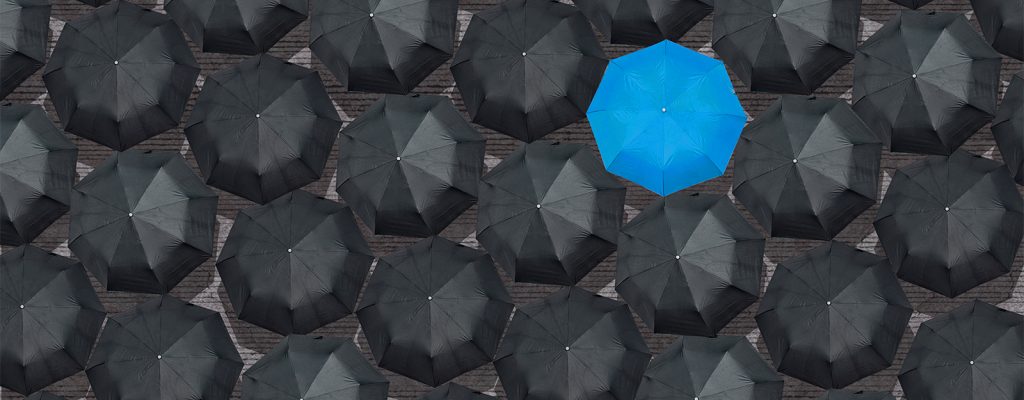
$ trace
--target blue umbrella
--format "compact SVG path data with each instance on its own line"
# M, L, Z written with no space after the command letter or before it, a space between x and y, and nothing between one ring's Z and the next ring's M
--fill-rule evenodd
M663 41L654 45L615 59L610 62L587 113L603 160L607 170L664 196L671 193L721 175L725 170L747 118L735 93L723 63L670 41Z

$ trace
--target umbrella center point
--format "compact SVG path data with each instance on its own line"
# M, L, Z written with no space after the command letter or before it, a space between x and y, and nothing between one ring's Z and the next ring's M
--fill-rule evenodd
M567 347L564 347L565 352L566 351L570 351L570 347L569 346L565 346Z
M158 359L162 359L162 355L157 355L157 359L160 360Z
M832 304L832 302L830 301L826 301L826 305L829 306L833 305Z
M369 13L369 17L372 18L374 17L374 13L370 12L372 13Z
M523 52L521 53L523 57L526 57L527 55L527 53L525 52Z
M795 159L795 157L792 161L793 164L797 164L798 163L798 159Z
M431 296L427 296L427 300L430 301L432 301L433 297Z
M661 108L661 112L663 113L667 112L667 108L666 107L662 107L664 108Z
M119 61L118 60L114 60L113 63L113 65L118 65L119 63Z
M680 255L676 255L675 258L676 260L680 260L681 258L681 256Z
M772 13L772 17L775 18L777 18L778 14L776 13Z
M24 306L26 305L23 304L19 305L20 310L21 309L23 309L26 307Z
M133 212L129 212L128 215L128 217L132 217L134 216Z
M917 78L917 74L915 73L910 76L915 79Z
M536 208L539 209L541 209L541 204L536 204Z
M950 207L946 206L948 207L944 207L944 211L948 212L950 211Z
M288 248L287 251L288 253L292 253L292 249L290 248Z
M255 118L261 118L261 114L260 113L256 113L255 116Z
M396 161L401 161L401 156L396 156Z

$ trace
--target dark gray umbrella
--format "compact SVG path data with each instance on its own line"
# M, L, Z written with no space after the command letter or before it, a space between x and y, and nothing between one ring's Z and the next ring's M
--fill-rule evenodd
M896 400L892 394L883 392L851 391L837 390L828 390L823 396L818 399L821 400Z
M248 208L239 212L217 260L217 267L235 312L238 318L281 334L307 333L350 314L355 307L358 295L373 260L373 255L350 212L349 208L297 189L265 205Z
M713 338L682 336L660 354L654 358L644 375L636 399L641 400L693 399L698 400L781 400L784 382L761 357L746 338L739 336L724 336Z
M77 0L81 3L95 7L97 7L101 6L105 4L111 0Z
M246 54L251 55L268 51L276 43L307 18L309 0L164 0L164 9L203 52Z
M1019 60L1024 60L1024 2L1019 1L993 0L971 0L972 8L986 40L1000 53Z
M43 391L44 392L37 392L33 394L26 397L26 400L65 400L65 398L60 396L55 395L51 393Z
M713 336L739 313L757 300L760 290L765 241L760 233L744 219L726 196L677 192L667 197L658 199L623 227L619 239L616 279L616 290L654 332L690 335Z
M911 9L916 9L925 5L931 2L933 0L889 0L892 2Z
M999 109L992 123L991 129L1003 160L1009 169L1017 184L1024 185L1024 71L1018 71L1011 79Z
M363 356L351 340L330 337L291 335L286 337L243 374L242 399L247 400L387 400L389 383Z
M1024 202L1006 168L1001 163L958 150L950 156L932 156L896 170L874 222L879 240L901 279L952 298L1010 271L1024 232Z
M736 149L733 189L735 196L772 236L824 240L832 239L860 214L876 203L882 144L875 134L843 100L827 98L783 96L744 129Z
M581 144L563 144L545 141L522 145L481 179L476 239L517 282L573 285L615 250L625 199L625 187L607 172L591 151Z
M449 99L444 96L414 95L410 96L388 95L378 101L343 130L338 159L337 192L375 234L423 237L438 234L463 212L475 203L484 159L484 138L464 120Z
M0 359L0 385L22 394L29 394L83 370L103 322L105 311L80 263L29 245L4 251L0 259Z
M319 179L342 123L319 76L315 71L264 54L248 59L233 67L214 73L207 78L185 129L185 133L207 184L262 204Z
M203 184L177 152L148 152L128 151L114 154L81 180L72 191L69 232L69 248L107 290L153 293L167 293L187 275L212 255L217 203L217 195Z
M27 104L2 104L0 108L0 242L4 245L18 245L29 243L69 209L70 193L76 174L77 148L52 122L41 107Z
M456 383L446 383L420 397L419 400L495 400L495 396L489 396L472 390Z
M643 1L621 0L573 0L575 4L610 42L616 44L651 45L664 40L676 40L711 13L714 7L714 0L653 0Z
M23 82L44 65L46 54L46 45L49 34L49 19L51 12L51 7L48 0L1 0L0 5L0 18L3 22L0 26L0 99L4 98L13 91Z

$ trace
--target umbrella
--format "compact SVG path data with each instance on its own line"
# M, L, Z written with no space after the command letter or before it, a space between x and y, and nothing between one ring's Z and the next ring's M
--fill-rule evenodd
M207 184L262 204L319 179L342 123L318 74L314 71L264 54L250 58L233 67L214 73L207 78L185 129L185 133Z
M0 18L3 22L0 26L0 82L0 98L4 98L13 91L23 82L44 65L46 54L46 46L49 34L49 19L51 12L51 7L48 0L1 0L0 5Z
M886 258L855 249L839 242L829 242L802 255L788 259L778 264L755 318L769 353L777 369L788 375L824 388L841 388L891 366L901 339L913 310Z
M29 394L83 370L104 319L105 312L81 264L73 260L47 252L39 248L28 245L4 251L0 258L0 328L0 385L22 394Z
M93 393L99 399L228 399L243 367L243 363L219 314L213 311L165 295L156 297L139 305L133 310L111 316L106 322L86 371Z
M854 65L853 108L888 145L891 151L931 154L950 154L980 128L991 120L995 114L1001 58L970 25L962 14L929 12L901 11L860 46Z
M304 399L329 400L386 400L389 384L385 377L378 372L366 360L351 340L331 337L291 335L286 337L243 374L242 400L300 400Z
M650 357L649 351L633 320L628 307L624 304L575 287L565 287L537 302L525 305L517 309L499 349L495 367L509 400L540 399L633 399Z
M240 210L218 258L217 265L223 284L238 318L281 334L307 333L350 314L355 306L358 295L373 260L372 253L348 208L332 201L317 197L299 189L267 204Z
M650 45L663 40L676 40L711 13L714 7L714 0L652 0L646 1L614 0L575 0L573 1L604 36L610 38L610 42L616 44Z
M713 336L738 314L759 298L765 242L761 234L745 220L726 196L679 192L655 201L623 227L619 239L616 279L616 290L648 326L656 332L689 335Z
M1018 185L1024 185L1024 71L1018 71L1011 79L999 109L992 123L991 130L1003 159Z
M836 390L829 390L818 400L895 400L892 394L883 392L850 391Z
M494 7L475 13L452 63L451 70L466 107L474 122L517 139L530 142L583 118L607 64L604 53L585 17L573 6L549 0L507 0Z
M327 67L342 85L351 91L379 92L404 94L409 92L453 55L457 24L458 0L314 0L310 31L310 49Z
M66 131L117 150L124 150L162 132L177 126L199 73L199 67L177 25L167 16L124 1L118 1L65 24L43 75L48 92Z
M615 251L618 231L621 224L626 190L616 179L605 171L591 151L580 144L563 144L545 141L522 145L481 179L477 229L477 240L517 282L523 282L571 285L576 283L606 257Z
M986 40L1000 53L1019 60L1024 60L1024 4L1020 1L990 0L971 0L973 10Z
M375 234L383 234L422 237L438 234L462 213L476 203L478 186L484 159L484 138L464 120L449 99L444 96L414 95L410 96L388 95L378 101L344 129L338 159L337 192Z
M20 245L30 242L68 210L71 190L76 174L77 147L60 131L56 128L40 106L26 104L0 104L0 242L4 245Z
M900 278L949 297L954 297L976 286L1009 272L1024 234L1024 203L1008 171L1001 163L958 150L950 156L932 156L896 170L874 223L879 240Z
M925 5L931 2L933 0L889 0L892 2L905 7L912 9L916 9Z
M746 338L739 336L724 336L713 338L682 336L671 344L666 350L654 358L644 375L636 399L641 400L670 399L723 400L781 400L784 382L761 357Z
M217 198L214 192L205 186L177 152L145 152L129 151L114 154L97 167L74 187L70 209L69 248L107 290L153 293L167 293L187 275L212 255Z
M379 259L356 314L372 352L379 366L429 385L437 386L471 370L491 362L514 305L494 267L493 262L486 253L463 246L437 236L421 240L408 248Z
M260 1L238 0L164 0L164 10L204 52L243 54L251 55L267 51L290 31L307 18L308 0L264 0Z
M712 47L752 91L783 93L810 94L842 67L853 59L857 43L861 0L780 0L768 1L746 0L715 0Z
M721 62L669 41L664 41L658 44L612 60L587 113L599 149L606 167L612 172L663 196L723 174L747 118L734 92L725 67Z
M89 5L94 7L98 7L103 5L110 1L111 0L77 0L84 4Z
M51 393L43 391L44 392L37 392L33 394L26 397L26 400L65 400L65 398L60 396L55 395Z
M734 194L772 236L824 240L830 240L876 202L882 143L845 101L837 99L794 96L783 96L745 128L737 146L733 187Z
M899 380L907 399L958 400L1012 400L1024 398L1024 316L980 301L975 300L921 324L899 375Z
M419 398L419 400L495 400L495 397L482 394L455 383L447 383L440 386Z

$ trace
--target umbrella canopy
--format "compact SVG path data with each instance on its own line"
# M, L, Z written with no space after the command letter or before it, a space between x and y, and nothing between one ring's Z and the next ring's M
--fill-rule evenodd
M1024 398L1024 316L976 300L959 307L948 313L922 323L900 371L899 380L907 399L960 400L1011 400Z
M1003 160L1011 172L1017 184L1024 185L1024 71L1018 71L1011 79L999 109L992 123L991 129Z
M913 310L886 258L855 249L839 242L829 242L806 253L779 263L756 315L757 323L776 368L781 372L824 388L841 388L890 366Z
M451 70L466 107L474 122L523 141L530 142L583 118L608 62L585 16L573 6L549 0L507 0L494 7L476 13L472 18L452 63Z
M350 314L355 307L358 295L373 260L373 255L348 208L298 189L265 205L248 208L239 212L217 261L217 268L236 314L238 318L281 334L307 333Z
M890 393L880 392L852 391L836 390L828 390L823 396L818 399L821 400L896 400L894 396Z
M207 399L212 400L229 398L243 365L219 313L165 295L154 298L139 305L134 310L112 316L107 320L86 371L95 397L103 399Z
M781 400L784 382L761 357L746 338L738 336L723 336L715 338L707 338L692 336L681 336L663 352L654 358L644 375L636 399L641 400L671 399L726 400Z
M98 7L103 5L110 1L111 0L77 0L80 2L84 4L89 5L94 7Z
M613 176L606 172L592 152L580 144L563 144L555 142L538 142L523 145L481 178L477 231L477 240L517 282L573 285L616 249L618 230L621 225L626 189Z
M575 0L573 1L602 34L615 44L649 45L665 40L676 40L711 13L714 7L714 0L650 0L646 1L614 0Z
M235 66L212 74L207 78L185 129L185 133L207 184L262 204L319 179L342 123L319 76L315 71L263 54L246 60Z
M916 9L925 5L931 2L933 0L889 0L892 2L899 5L912 9Z
M1007 56L1020 60L1024 60L1024 2L1019 1L991 0L971 0L973 10L985 38L994 49Z
M495 400L495 397L482 394L455 383L446 383L420 397L419 400Z
M70 193L76 174L77 147L52 123L42 107L25 104L0 104L0 245L18 245L29 243L69 209Z
M342 85L351 91L394 93L408 93L453 55L457 24L458 0L314 0L310 31L310 49L327 67Z
M37 392L33 394L26 397L26 400L65 400L65 398L60 396L55 395L51 393L43 391L44 392Z
M748 223L725 196L680 192L655 201L623 227L619 239L616 279L616 290L649 327L656 332L689 335L713 336L738 314L759 298L765 242L761 234Z
M29 394L83 370L103 322L105 312L81 264L73 260L47 252L34 246L21 246L4 252L0 257L0 318L3 322L0 330L0 385L22 394Z
M950 154L969 138L972 134L992 119L995 112L1001 64L1001 58L970 25L962 14L929 12L901 11L859 47L854 65L853 108L887 144L891 151L930 154Z
M901 279L953 298L976 286L1009 272L1024 234L1024 202L1007 170L1001 163L958 150L950 156L932 156L896 170L874 223L879 240Z
M276 43L307 18L308 0L262 0L258 1L240 0L164 0L164 10L204 52L243 54L251 55L268 51Z
M537 302L517 308L494 363L504 389L509 400L540 399L633 399L650 357L649 351L633 320L628 307L624 304L575 287L566 287Z
M882 145L875 134L843 100L827 98L783 96L746 127L737 146L733 187L734 194L772 236L824 240L830 240L876 202Z
M813 92L839 69L852 60L857 47L858 29L861 0L778 0L768 1L746 0L715 0L712 47L752 91L782 93L809 94Z
M735 94L725 67L721 62L669 41L664 41L658 44L615 59L611 61L587 114L606 169L663 196L723 174L747 118Z
M292 335L286 337L243 374L242 400L300 400L305 399L328 400L387 400L389 383L362 355L360 351L351 340L331 337Z
M405 96L387 95L378 101L344 129L338 159L337 192L375 234L423 237L438 234L462 213L476 203L479 180L483 166L485 139L463 119L448 97L420 95Z
M44 65L46 54L46 46L49 34L49 19L51 12L51 7L48 0L1 0L0 5L0 18L3 22L0 26L0 72L0 100L12 92L23 82Z
M167 293L187 275L212 255L217 203L216 194L205 186L177 152L145 152L129 151L114 154L97 167L74 187L70 209L69 248L107 290L153 293Z

